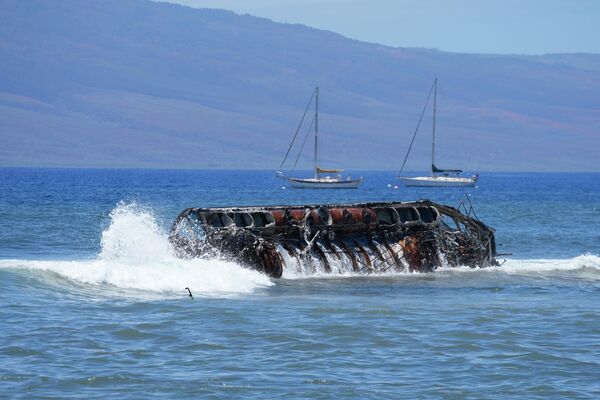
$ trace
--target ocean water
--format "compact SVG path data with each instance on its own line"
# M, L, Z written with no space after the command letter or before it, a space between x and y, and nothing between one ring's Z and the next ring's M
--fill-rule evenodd
M54 169L0 169L0 398L251 398L380 399L398 398L491 399L519 398L598 398L600 394L600 174L559 174L483 173L476 189L395 188L394 172L364 172L365 185L357 190L331 191L292 190L267 171L92 170ZM480 218L497 230L498 252L512 253L500 267L485 269L441 269L432 274L402 273L379 276L318 276L286 274L285 279L274 280L225 260L179 260L172 255L166 238L171 222L184 207L210 206L430 199L457 206L467 194ZM184 287L190 287L196 300L189 299Z

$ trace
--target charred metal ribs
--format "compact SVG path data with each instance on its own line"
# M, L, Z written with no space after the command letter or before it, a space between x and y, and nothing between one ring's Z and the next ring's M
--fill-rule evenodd
M494 231L474 216L463 214L458 209L426 200L411 202L372 203L332 205L211 208L190 208L183 211L174 222L169 238L179 257L207 257L217 255L231 259L245 266L262 271L271 277L279 278L287 268L312 272L334 273L353 272L366 274L390 271L409 271L430 272L441 266L485 267L497 264Z

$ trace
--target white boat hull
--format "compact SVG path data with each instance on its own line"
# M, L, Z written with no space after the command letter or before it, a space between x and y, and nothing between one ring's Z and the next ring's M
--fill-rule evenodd
M288 178L289 183L292 188L301 189L354 189L359 187L362 183L362 179L347 180L325 179L318 179L310 178L306 179L294 178Z
M399 178L406 186L413 187L474 187L478 179L474 178L452 177L414 177L410 178L406 177L407 178Z

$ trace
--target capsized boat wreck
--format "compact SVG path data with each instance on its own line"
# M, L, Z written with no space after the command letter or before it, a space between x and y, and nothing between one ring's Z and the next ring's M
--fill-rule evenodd
M425 200L410 202L339 204L303 206L285 206L210 208L187 208L176 218L169 239L180 257L226 257L250 268L259 270L274 278L280 278L287 269L295 273L340 273L351 272L369 274L396 271L409 271L430 272L441 266L485 267L497 264L494 230L481 222L471 210L464 209L464 213L455 208Z

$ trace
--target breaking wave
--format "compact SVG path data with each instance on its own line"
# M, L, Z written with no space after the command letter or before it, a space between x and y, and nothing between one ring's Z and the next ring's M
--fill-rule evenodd
M539 259L523 260L515 259L509 260L503 265L500 268L507 273L538 273L542 274L550 272L573 271L596 271L600 273L600 256L589 254L582 255L569 259Z
M0 267L39 272L50 272L78 283L97 285L109 285L116 288L166 294L185 293L184 287L189 287L195 295L214 296L251 293L260 288L271 286L272 282L266 275L242 267L232 262L215 259L203 259L183 260L174 256L166 234L160 227L151 211L135 204L120 204L110 213L110 225L102 232L100 253L96 258L87 260L51 261L25 260L0 260Z
M490 277L507 277L527 275L533 277L571 276L585 279L600 280L600 255L587 254L568 259L510 259L501 265L487 268L455 267L440 267L433 273L409 272L402 272L394 271L374 273L370 276L387 277L398 277L407 276L414 277L453 276L471 274L479 276L484 275ZM284 270L283 279L297 279L354 277L365 276L365 273L351 272L346 266L333 273L324 272L323 268L288 269ZM286 256L284 255L285 262L289 262Z
M189 287L196 296L226 296L251 293L275 284L270 278L259 272L245 268L233 262L216 259L200 259L184 260L174 256L166 234L161 228L152 211L135 204L120 204L110 213L110 223L101 236L101 250L96 258L85 260L0 260L0 268L31 272L38 275L43 274L66 279L76 284L93 285L96 291L112 293L111 288L172 296L185 295L184 288ZM586 254L569 259L509 259L503 266L481 269L463 268L439 268L434 274L438 278L470 275L474 279L481 275L491 278L518 276L544 277L561 276L600 281L600 256L592 254ZM315 261L311 267L305 269L293 268L294 261L283 252L285 261L289 267L284 270L283 278L288 280L334 278L364 276L364 274L349 272L350 268L336 260L330 260L334 273L328 273ZM415 277L422 276L433 277L429 274L389 271L375 276Z

